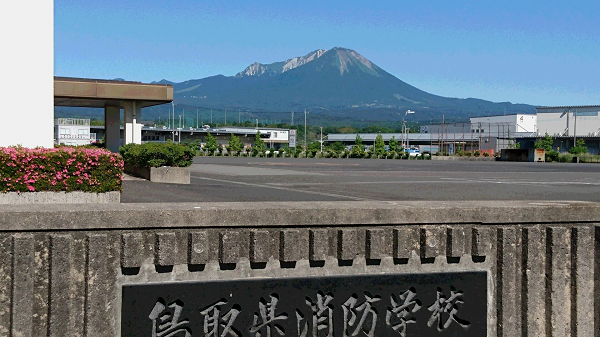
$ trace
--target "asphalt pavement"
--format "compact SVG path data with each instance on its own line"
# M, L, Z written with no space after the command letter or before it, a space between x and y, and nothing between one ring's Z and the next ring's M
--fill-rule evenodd
M224 202L279 201L284 209L287 201L412 201L497 200L558 201L600 201L600 164L498 162L347 159L196 157L191 168L191 185L153 183L138 179L124 180L121 202L126 203L179 202Z

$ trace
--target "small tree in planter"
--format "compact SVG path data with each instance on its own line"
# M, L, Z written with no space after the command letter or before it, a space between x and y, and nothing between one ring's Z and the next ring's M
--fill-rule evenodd
M206 138L205 137L206 143L204 147L208 152L209 156L213 156L219 145L215 137L213 137L208 131Z
M266 145L262 138L260 137L260 133L261 132L257 131L253 148L253 155L256 156L263 156L266 151Z
M354 158L360 158L364 157L365 153L364 147L362 143L362 139L357 133L355 141L355 145L352 148L351 156Z
M388 143L389 149L389 151L393 153L396 152L398 152L398 141L394 138L396 137L391 137L393 138L389 140L389 145Z
M481 153L480 155L480 151L476 150L474 153L474 157L480 157Z
M231 150L233 155L239 156L240 153L244 147L244 145L240 139L239 137L232 133L229 140L229 150Z

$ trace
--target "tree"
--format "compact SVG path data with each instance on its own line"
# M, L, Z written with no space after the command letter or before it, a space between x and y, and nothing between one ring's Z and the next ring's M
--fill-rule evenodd
M362 144L362 138L357 133L355 141L355 145L352 148L352 157L357 158L359 158L363 156L364 154L364 147Z
M395 138L394 135L391 140L390 138L389 144L389 148L391 152L397 152L398 150L398 142Z
M205 139L206 143L205 145L205 149L207 149L210 155L213 155L216 150L217 149L219 144L218 143L215 137L213 136L208 132L207 131L207 135Z
M568 151L569 153L577 155L587 153L588 151L586 146L585 145L585 140L580 138L581 139L577 139L576 146L569 149Z
M385 154L385 144L383 140L383 138L381 134L378 134L376 137L374 147L374 151L376 155L381 156Z
M320 151L320 149L321 145L319 141L316 141L309 143L307 147L307 152L311 154L311 155L315 155L316 153Z
M535 149L543 149L548 152L553 150L552 148L553 142L553 138L546 133L544 137L537 140L534 145Z
M512 141L509 144L509 148L512 149L520 149L520 143Z
M260 131L257 131L255 138L254 146L253 147L253 151L255 155L258 153L263 153L266 151L266 147L265 143L261 137Z
M336 142L329 145L328 148L329 151L339 155L340 154L344 151L344 144L341 142Z
M229 140L229 149L235 152L235 154L239 154L242 150L244 145L241 141L239 137L238 137L232 133Z

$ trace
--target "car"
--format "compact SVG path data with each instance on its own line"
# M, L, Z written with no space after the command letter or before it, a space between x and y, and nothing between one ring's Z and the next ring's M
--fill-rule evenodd
M403 152L407 152L410 157L416 157L421 156L420 150L416 148L413 148L409 149L403 149L402 153Z

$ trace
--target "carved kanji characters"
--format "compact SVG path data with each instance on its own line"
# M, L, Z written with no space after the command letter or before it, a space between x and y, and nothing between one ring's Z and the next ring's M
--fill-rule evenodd
M276 307L279 300L279 294L274 293L270 295L270 303L261 297L259 304L259 313L254 312L254 319L252 327L249 330L252 335L256 337L261 337L264 329L266 337L271 337L271 330L274 329L279 335L283 336L285 335L285 331L283 327L275 322L279 320L286 320L288 317L287 312L280 315L276 315Z
M187 327L189 320L185 319L181 319L181 315L183 308L183 302L179 300L173 301L167 306L163 298L159 298L148 317L152 320L152 337L191 337L191 331L189 327Z
M441 288L437 288L437 299L432 305L428 307L428 310L432 312L432 315L426 324L430 327L437 322L437 330L442 331L449 327L453 321L457 323L466 330L470 327L470 322L460 318L456 315L459 309L457 304L464 303L462 299L463 295L463 291L458 291L453 287L451 287L451 295L448 299L443 293ZM444 321L443 314L448 314L448 318Z
M326 337L333 337L333 306L330 302L334 299L333 295L329 292L326 296L323 292L319 291L317 293L317 300L315 301L308 297L306 297L306 303L311 307L312 317L312 337L318 337L321 330L326 330ZM304 319L303 313L297 309L296 311L296 315L298 322L298 333L299 337L306 337L308 332L309 325L307 319L302 328L301 323Z
M345 337L358 335L361 330L369 337L373 337L377 321L377 310L373 308L373 303L381 300L380 296L372 296L369 292L365 292L364 295L366 300L360 304L357 305L358 300L358 296L355 292L348 300L344 302L342 306L344 313L343 336ZM368 316L372 316L370 322L365 326ZM357 313L363 313L358 321L356 321L358 316ZM349 334L351 327L355 329Z
M412 324L416 323L416 319L413 317L409 317L410 312L414 313L421 309L422 305L421 301L415 298L417 293L414 287L411 287L399 296L399 301L395 294L392 294L390 298L392 306L387 308L386 317L386 324L391 327L403 337L407 336L406 335L407 324Z
M241 333L232 326L241 311L241 307L237 304L234 304L230 310L221 317L221 306L228 303L226 299L223 298L200 311L200 314L204 316L204 326L203 330L206 337L224 337L228 335L236 337L240 337Z

